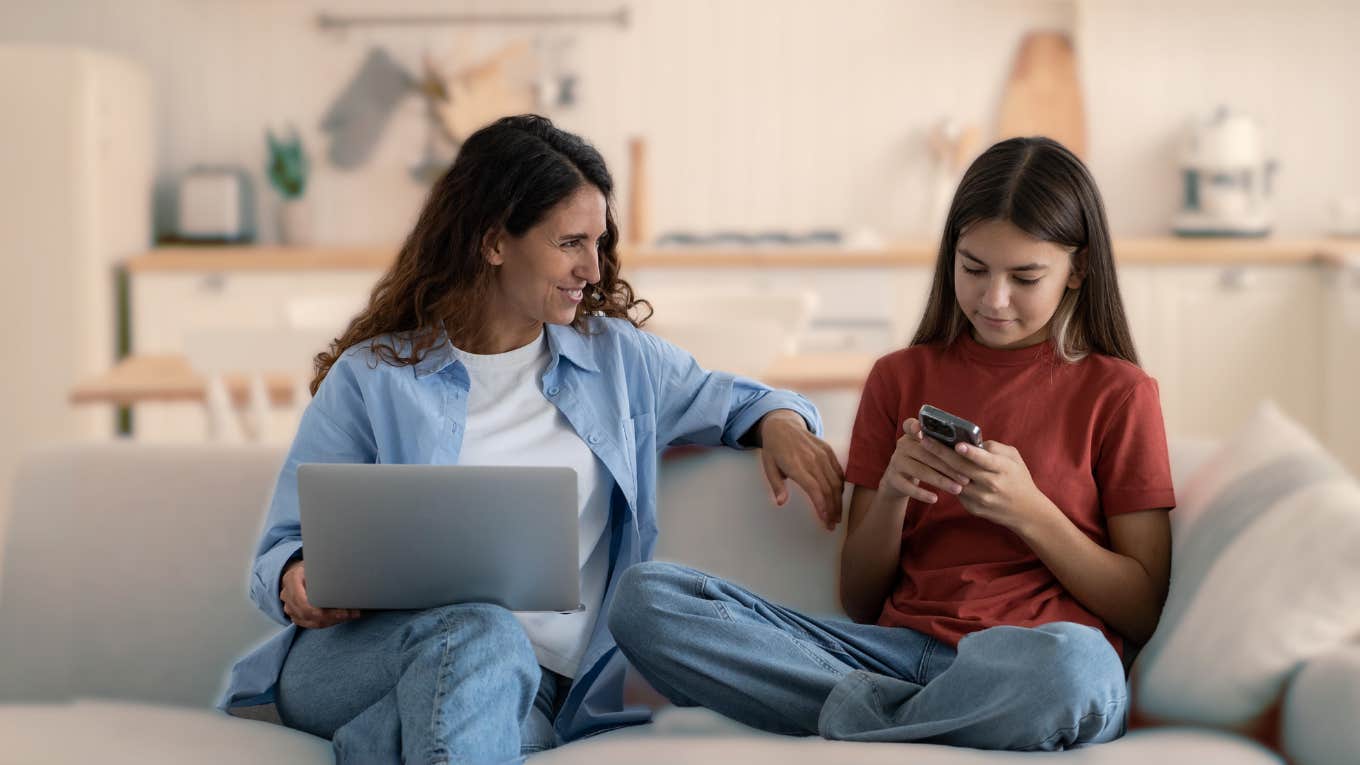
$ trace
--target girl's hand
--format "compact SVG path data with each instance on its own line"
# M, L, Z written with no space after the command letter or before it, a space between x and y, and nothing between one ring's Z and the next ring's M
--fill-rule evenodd
M841 519L844 473L834 450L824 441L809 431L801 415L789 410L775 410L762 417L759 424L761 444L761 465L775 504L782 507L789 497L785 479L792 479L807 495L817 514L819 521L829 530L834 529Z
M922 483L953 494L960 494L970 481L967 474L950 466L948 462L926 449L926 443L937 443L924 435L918 420L913 418L903 422L904 434L898 439L895 451L880 482L878 491L892 497L917 500L931 505L938 500L937 494L921 486Z
M994 441L984 441L981 448L960 442L954 449L932 439L926 439L926 450L971 480L959 495L960 502L969 513L1016 531L1053 512L1061 512L1037 487L1020 453L1012 446Z
M306 591L304 561L298 560L287 565L281 578L280 599L283 603L284 613L299 627L311 629L319 629L359 618L360 611L352 609L323 609L312 606L307 597Z

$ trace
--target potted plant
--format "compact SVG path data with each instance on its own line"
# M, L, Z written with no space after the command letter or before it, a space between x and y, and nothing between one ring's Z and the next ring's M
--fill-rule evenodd
M289 136L278 138L271 129L266 132L269 155L267 170L271 184L282 197L278 218L280 242L290 245L301 245L311 242L311 209L304 198L309 172L309 162L295 128L290 128Z

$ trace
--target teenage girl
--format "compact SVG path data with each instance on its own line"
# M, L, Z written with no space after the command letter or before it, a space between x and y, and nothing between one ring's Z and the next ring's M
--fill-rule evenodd
M1168 586L1170 562L1169 510L1175 505L1157 383L1139 367L1121 301L1103 204L1090 173L1070 151L1046 138L1023 138L997 143L970 165L951 204L926 312L909 347L880 358L867 379L853 432L845 479L854 485L841 557L840 598L850 621L804 616L712 575L654 561L628 569L613 605L609 625L623 652L651 684L677 704L702 704L746 724L781 733L853 740L932 742L993 749L1050 750L1115 739L1125 730L1127 702L1124 660L1157 626ZM951 448L923 434L917 416L927 403L980 425L984 443Z

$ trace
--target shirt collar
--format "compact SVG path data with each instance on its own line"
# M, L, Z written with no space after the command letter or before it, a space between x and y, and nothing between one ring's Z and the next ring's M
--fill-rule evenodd
M595 359L594 348L583 333L572 326L551 324L546 327L550 351L554 356L561 355L576 366L586 371L600 372Z
M599 372L592 347L583 334L572 326L550 324L546 327L549 349L554 359L560 355L584 371ZM434 344L414 367L416 377L420 378L443 371L458 359L445 329L441 326L439 337Z

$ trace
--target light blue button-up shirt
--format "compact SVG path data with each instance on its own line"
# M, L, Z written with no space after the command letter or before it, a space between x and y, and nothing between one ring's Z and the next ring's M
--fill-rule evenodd
M610 573L600 614L607 614L619 576L629 565L652 558L656 535L657 450L673 443L738 446L738 439L770 411L786 408L800 413L819 436L823 429L816 409L803 397L734 375L703 370L688 353L620 319L595 318L586 334L560 324L546 326L550 358L540 386L608 471L615 484L610 503ZM284 614L279 596L282 567L302 548L298 508L297 467L303 463L457 464L467 421L468 373L445 338L416 365L400 367L380 362L363 342L347 350L333 365L304 414L276 485L251 573L249 593L259 609L286 628L235 663L221 707L273 703L276 681L297 629ZM554 724L563 741L649 719L646 709L623 709L622 692L625 662L607 628L607 618L599 618L592 632L576 679Z

